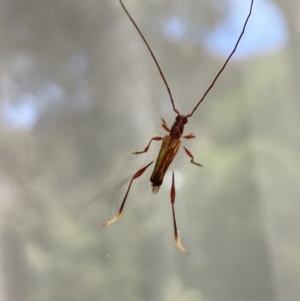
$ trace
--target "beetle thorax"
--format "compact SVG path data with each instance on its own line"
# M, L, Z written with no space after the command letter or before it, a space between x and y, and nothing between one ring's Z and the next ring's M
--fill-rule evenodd
M182 135L184 130L184 126L187 122L188 120L186 116L182 115L178 115L174 123L171 128L170 132L170 136L174 139L179 139Z

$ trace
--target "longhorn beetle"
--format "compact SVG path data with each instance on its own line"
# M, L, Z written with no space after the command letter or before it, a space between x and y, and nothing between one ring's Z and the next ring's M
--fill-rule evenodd
M125 195L117 214L103 225L105 227L115 222L121 217L127 197L129 193L132 184L134 180L140 177L151 164L156 161L156 163L150 179L153 189L153 193L157 193L163 181L164 176L167 170L177 153L181 144L180 138L191 139L196 138L192 133L187 135L183 136L184 127L188 120L192 116L206 96L212 88L236 50L244 33L252 11L254 0L251 0L249 11L241 32L232 51L208 88L191 112L187 115L183 115L176 109L170 88L158 62L146 39L121 0L119 0L120 4L147 47L153 60L157 67L169 95L173 110L177 115L174 123L170 129L162 117L162 126L169 134L163 137L157 136L152 138L143 151L134 152L133 154L141 154L147 152L152 141L162 141L162 143L157 159L151 162L136 172L132 177ZM187 250L183 246L180 241L179 231L177 229L174 205L175 201L175 187L174 172L172 168L172 182L170 194L171 200L174 231L174 239L177 246L183 253L188 254ZM190 151L185 147L183 146L186 153L190 158L191 163L201 167L202 165L194 161L194 157Z

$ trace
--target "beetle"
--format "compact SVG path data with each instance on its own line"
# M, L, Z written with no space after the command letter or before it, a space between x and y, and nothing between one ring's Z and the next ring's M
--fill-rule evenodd
M163 137L159 136L153 137L143 151L134 152L133 154L139 154L146 153L148 150L152 141L162 141L161 147L157 159L151 162L136 172L132 177L123 200L116 216L106 222L103 226L105 227L110 225L116 221L121 217L131 186L134 180L138 178L144 173L146 169L156 161L154 169L150 178L152 185L152 191L156 194L162 184L165 174L177 153L181 145L181 138L190 139L196 138L192 133L184 136L183 137L184 127L188 120L194 113L212 88L236 50L244 33L252 12L254 0L251 0L249 11L240 34L233 49L221 68L210 85L191 112L186 115L181 114L176 108L174 102L172 94L166 79L158 62L153 52L144 36L121 0L119 0L120 4L147 47L155 63L169 95L173 110L177 115L171 129L162 117L162 127L169 133ZM174 231L174 239L177 246L183 253L188 254L187 250L183 246L180 241L179 231L178 231L177 227L174 204L175 204L175 193L176 195L174 172L172 168L172 183L170 193ZM196 165L202 167L203 165L194 161L194 156L187 148L183 146L186 153L190 158L191 163Z

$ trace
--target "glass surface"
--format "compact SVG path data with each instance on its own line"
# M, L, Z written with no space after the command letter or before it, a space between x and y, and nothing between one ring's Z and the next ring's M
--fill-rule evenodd
M182 254L173 241L173 227L170 197L171 167L157 195L152 193L150 178L153 166L133 182L121 219L104 229L103 224L117 213L131 178L139 169L156 159L161 143L154 140L147 154L133 155L132 152L143 150L151 138L168 134L161 126L161 116L171 127L175 117L165 86L147 49L117 0L91 0L83 1L51 0L32 1L0 0L0 230L0 300L27 301L89 300L232 301L300 301L300 201L300 117L299 2L290 0L267 1L255 0L252 16L238 50L209 94L185 126L185 135L193 133L197 138L181 142L204 168L193 165L182 147L173 162L176 192L175 210L182 243L190 254ZM171 89L177 109L183 114L189 114L213 80L235 43L249 9L250 1L175 0L157 1L124 0L125 5L144 34L159 62Z

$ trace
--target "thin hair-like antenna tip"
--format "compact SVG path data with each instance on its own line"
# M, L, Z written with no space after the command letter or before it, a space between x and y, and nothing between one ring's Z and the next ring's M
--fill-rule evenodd
M206 91L205 92L202 97L194 108L190 114L186 115L186 117L191 117L195 111L196 111L201 102L202 102L213 87L219 77L224 70L226 66L235 52L240 42L240 41L244 34L247 24L252 13L253 6L254 0L251 0L249 11L245 21L241 32L233 49L223 65L215 77L213 81Z

